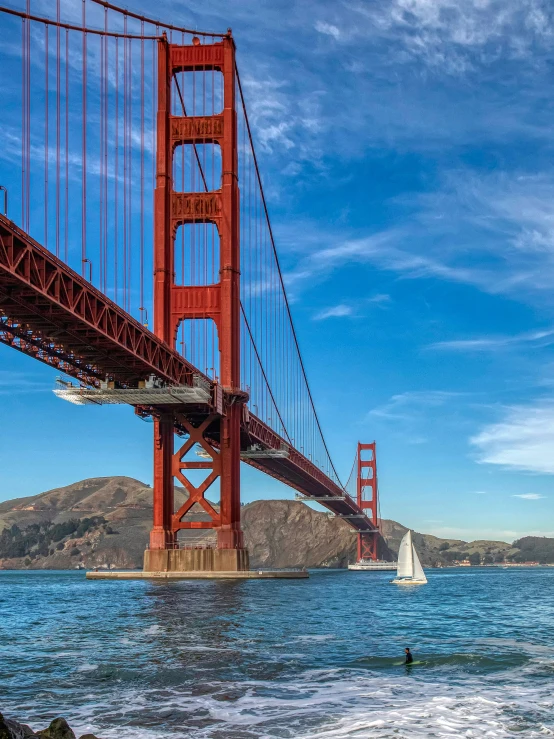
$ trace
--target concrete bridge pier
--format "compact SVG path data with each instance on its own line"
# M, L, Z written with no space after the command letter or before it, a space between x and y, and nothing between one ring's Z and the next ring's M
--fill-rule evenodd
M186 548L182 549L146 549L144 556L144 573L163 572L203 572L207 575L211 572L241 572L249 570L249 555L247 549Z

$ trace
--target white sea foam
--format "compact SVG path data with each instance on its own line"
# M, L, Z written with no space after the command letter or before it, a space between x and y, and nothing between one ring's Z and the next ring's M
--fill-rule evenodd
M109 739L157 739L161 737L200 739L247 737L262 739L289 737L296 739L386 739L395 736L412 739L427 739L431 737L466 737L502 739L515 735L527 739L554 734L553 701L549 684L518 685L515 676L492 677L468 676L462 681L448 683L440 676L434 679L427 675L387 677L382 674L347 670L309 671L291 681L256 681L206 684L206 694L195 695L184 689L138 691L126 689L94 697L94 701L82 704L72 711L73 721L80 732L92 731Z
M158 634L163 630L161 625L157 624L155 624L145 629L143 633L146 635L154 635Z
M78 734L90 733L110 739L393 739L470 738L475 739L537 739L554 735L554 701L551 688L554 671L554 651L551 638L554 610L544 588L554 586L554 570L541 575L543 587L513 574L488 572L459 574L464 587L438 572L428 588L409 593L379 585L379 579L348 578L348 602L345 606L344 575L315 575L300 588L285 583L270 590L252 586L195 588L193 601L174 586L125 590L97 587L95 604L102 628L84 622L80 590L71 596L72 609L62 622L59 610L60 592L68 599L66 580L60 586L52 575L51 599L41 596L41 621L23 629L17 614L30 606L10 607L4 619L9 667L2 689L2 712L42 730L55 715L65 716ZM411 645L419 665L405 669L399 662L405 642Z

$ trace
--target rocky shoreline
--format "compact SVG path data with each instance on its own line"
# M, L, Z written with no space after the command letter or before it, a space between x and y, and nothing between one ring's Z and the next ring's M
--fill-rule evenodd
M5 717L0 712L0 739L77 739L75 734L64 718L55 718L46 729L39 730L35 732L27 725ZM79 739L99 739L95 735L91 734L80 735Z

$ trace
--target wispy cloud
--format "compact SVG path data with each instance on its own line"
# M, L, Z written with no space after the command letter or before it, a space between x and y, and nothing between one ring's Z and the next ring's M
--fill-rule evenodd
M504 409L504 419L499 422L488 425L480 432L471 438L470 443L477 449L477 462L501 466L508 468L535 473L554 474L554 400L547 400L527 405L521 405Z
M507 336L485 337L477 339L467 339L437 342L432 344L427 348L456 351L475 351L479 352L494 351L523 345L534 344L537 346L548 346L554 343L554 329L549 329L523 333L512 336Z
M358 33L367 32L368 26L381 36L396 40L401 39L406 52L413 58L452 74L459 74L475 67L479 63L489 62L501 56L520 59L547 44L553 33L552 17L547 4L531 0L490 0L486 2L479 0L391 0L385 3L370 4L355 0L350 5L366 23L358 23Z
M415 414L419 415L423 412L427 411L431 408L435 409L444 405L452 400L458 393L443 391L410 391L392 396L385 404L376 407L369 412L370 417L378 418L388 420L411 420Z
M392 302L390 295L381 293L372 296L366 299L366 302L375 304L382 305L388 304Z
M332 24L322 21L317 21L315 24L316 31L325 35L331 36L336 39L340 38L341 33L338 27Z
M335 306L325 309L319 312L314 316L314 320L318 321L323 320L330 318L337 317L345 317L352 316L354 312L353 308L351 306L344 304L340 304Z
M382 308L386 308L391 301L390 295L379 293L359 300L356 306L345 303L341 303L321 310L313 316L313 320L319 321L330 318L355 317L359 317L362 315L361 311L365 303L368 307L372 305Z
M36 375L32 375L6 370L0 370L0 395L16 395L23 394L23 395L40 392L50 392L54 386L45 380L37 379Z
M554 303L551 286L554 281L554 218L549 211L554 200L554 172L532 175L503 173L487 174L464 170L447 172L436 191L399 196L387 204L395 214L394 225L361 236L341 224L340 228L304 224L295 241L287 241L288 253L297 253L296 265L287 271L287 284L296 290L321 282L340 271L353 265L369 265L409 280L434 279L473 286L486 294L507 296L522 302L543 308ZM554 327L546 328L514 336L488 336L438 343L432 348L483 351L524 342L549 342L554 336Z
M541 495L532 493L527 493L525 494L516 494L511 496L517 498L518 498L526 500L537 500L545 498L546 496Z

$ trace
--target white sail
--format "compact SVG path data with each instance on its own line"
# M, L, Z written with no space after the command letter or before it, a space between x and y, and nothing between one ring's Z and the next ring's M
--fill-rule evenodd
M414 546L412 544L413 569L413 579L420 581L427 583L427 579L425 575L418 556Z
M412 578L414 573L413 548L411 530L408 530L401 541L398 556L398 560L397 577L400 578L407 577Z

